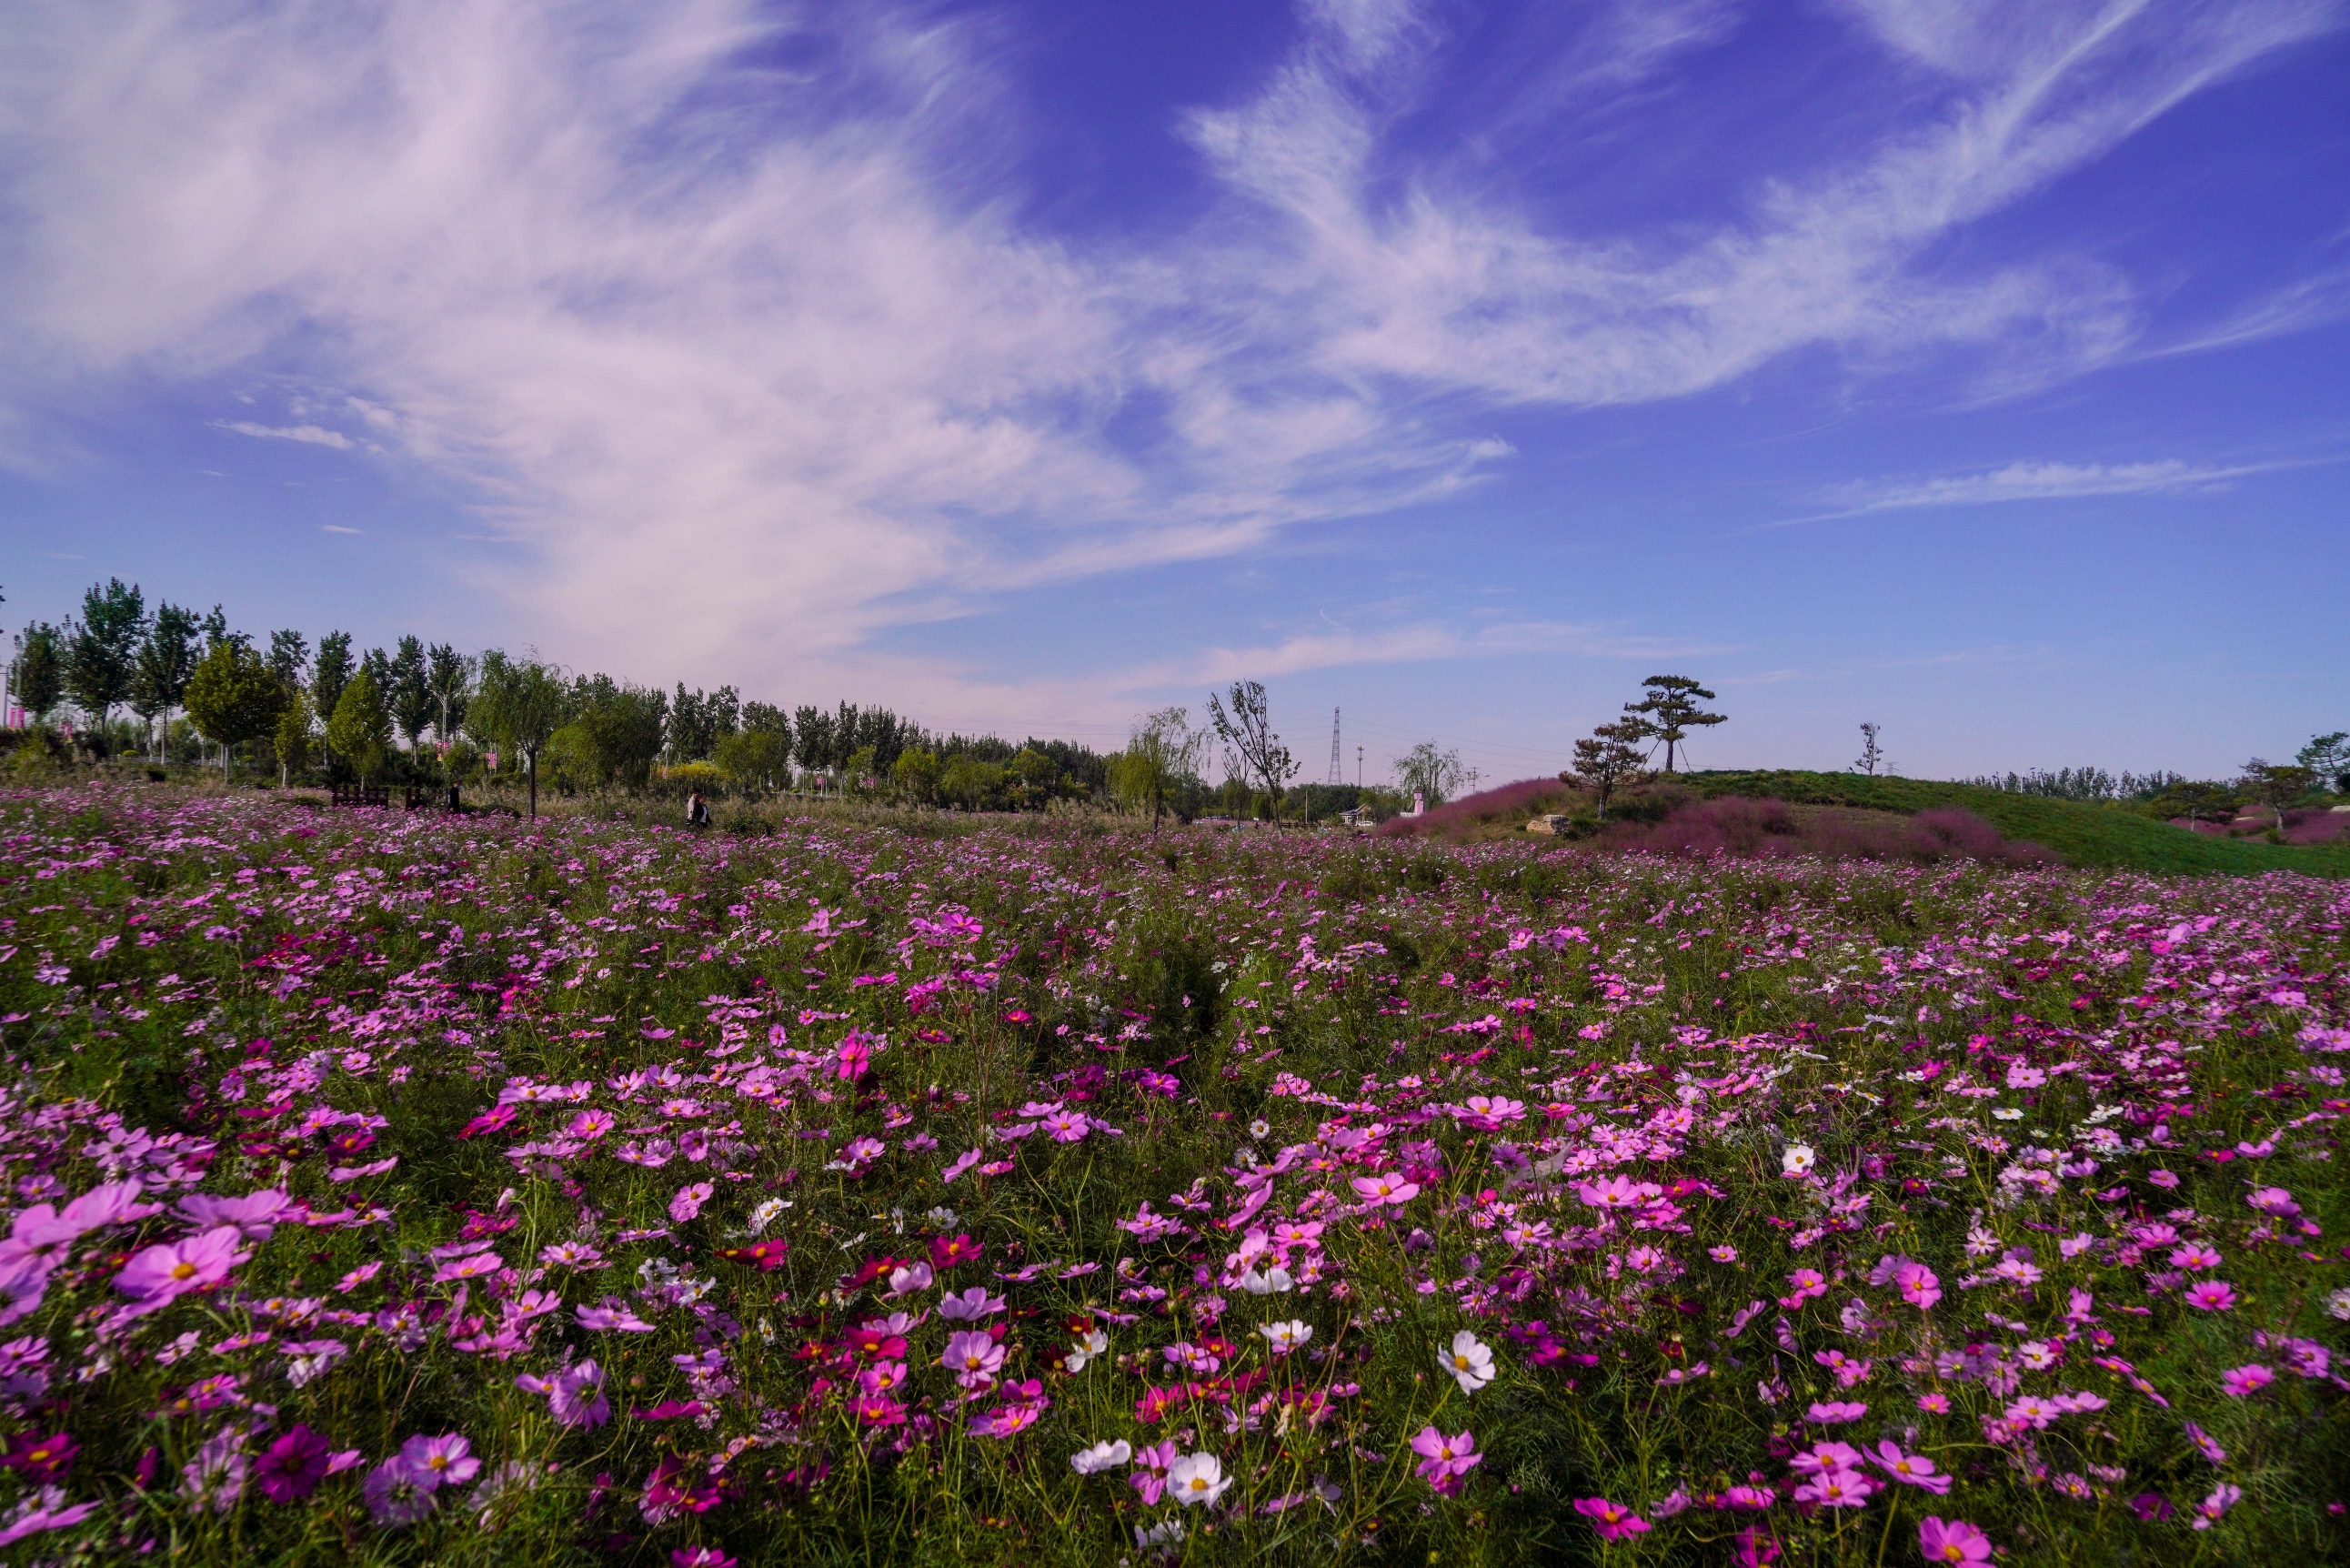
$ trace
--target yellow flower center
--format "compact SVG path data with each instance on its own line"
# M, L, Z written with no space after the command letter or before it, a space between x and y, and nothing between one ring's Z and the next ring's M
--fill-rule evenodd
M171 1271L171 1277L175 1281L182 1281L194 1277L198 1271L193 1264L185 1262L182 1262L175 1264Z

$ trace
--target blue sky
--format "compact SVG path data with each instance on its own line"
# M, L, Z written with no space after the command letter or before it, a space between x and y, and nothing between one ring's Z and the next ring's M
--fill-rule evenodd
M1326 771L1333 707L1374 779L1413 740L1439 737L1492 780L1556 771L1570 743L1661 670L1705 678L1732 719L1699 741L1700 765L1843 765L1874 718L1898 768L1924 776L2075 763L2211 774L2350 723L2350 18L2339 4L1924 0L1025 4L238 4L23 0L0 78L0 625L66 613L94 576L228 611L237 625L532 647L571 666L797 701L883 701L931 724L1118 742L1132 714L1253 676L1310 777Z

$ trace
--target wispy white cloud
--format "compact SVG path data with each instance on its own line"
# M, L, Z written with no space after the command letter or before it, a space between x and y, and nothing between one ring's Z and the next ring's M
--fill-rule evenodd
M2116 464L2022 462L1975 473L1865 482L1833 487L1820 497L1837 510L1794 522L1827 520L1890 511L1990 504L2015 502L2220 491L2243 478L2304 464L2297 462L2212 465L2171 459Z
M1539 620L1512 619L1466 628L1429 620L1368 632L1341 628L1295 635L1266 645L1206 649L1195 656L1127 670L1115 676L1122 690L1147 691L1182 685L1212 686L1237 679L1260 679L1335 668L1536 655L1623 659L1707 656L1726 651L1721 644L1629 635L1607 628Z
M318 524L319 531L334 535L357 535L362 534L361 530L351 526L333 524Z
M215 427L252 437L320 445L339 450L350 450L355 444L348 437L338 431L313 424L288 426L270 426L253 421L215 421Z
M1794 169L1711 222L1575 233L1448 165L1400 155L1396 127L1440 87L1447 37L1438 12L1407 0L1307 0L1304 39L1256 92L1182 122L1225 198L1197 227L1139 246L1049 236L1026 223L1003 127L1019 124L980 23L911 10L692 0L660 6L421 0L385 9L291 0L232 10L186 0L22 0L0 88L1 324L26 350L0 378L0 433L24 405L123 380L191 379L298 357L306 388L279 423L221 421L245 436L394 453L463 488L504 550L463 568L515 605L520 633L623 667L811 670L848 660L889 679L868 639L887 624L952 614L1016 587L1253 551L1296 523L1434 501L1478 483L1512 449L1475 431L1492 408L1648 402L1718 387L1794 350L1828 348L1861 372L1954 351L2002 387L2066 374L2124 353L2140 330L2131 282L2107 265L2025 253L1972 273L1929 259L1951 234L2085 166L2187 94L2333 22L2329 7L2292 0L2176 7L1870 3L1866 25L1954 85L1843 163ZM1736 25L1729 0L1616 1L1563 54L1575 92L1527 98L1555 121L1608 83L1648 82ZM1259 659L1259 671L1576 644L1580 631L1528 625L1467 634L1424 628L1204 655L1186 676ZM760 64L790 40L820 40L834 66L816 74ZM1549 136L1551 125L1501 117L1504 135Z

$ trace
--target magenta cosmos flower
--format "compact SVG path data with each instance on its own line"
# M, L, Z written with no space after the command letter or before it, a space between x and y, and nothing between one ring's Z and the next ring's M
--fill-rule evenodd
M1929 1516L1919 1525L1919 1543L1922 1555L1930 1563L1967 1563L1991 1562L1994 1552L1989 1537L1970 1523Z
M149 1247L131 1258L113 1282L115 1288L133 1300L124 1315L139 1317L161 1309L183 1293L207 1288L225 1281L232 1268L251 1255L236 1250L242 1233L235 1225L223 1225L191 1239Z
M328 1472L330 1455L326 1438L306 1425L297 1425L272 1442L254 1468L255 1480L263 1495L272 1502L284 1503L306 1499Z
M1590 1498L1576 1501L1574 1505L1575 1511L1588 1519L1602 1541L1612 1542L1645 1532L1651 1528L1650 1524L1629 1508L1603 1498Z
M1482 1455L1476 1451L1473 1435L1468 1430L1449 1437L1430 1424L1411 1439L1410 1448L1421 1456L1417 1473L1438 1491L1450 1495L1459 1490L1461 1478L1482 1462Z
M2268 1366L2258 1364L2251 1364L2233 1368L2224 1373L2222 1378L2223 1389L2228 1395L2238 1397L2246 1397L2273 1381L2274 1374Z
M1942 1295L1938 1276L1924 1264L1912 1262L1896 1271L1893 1282L1905 1302L1923 1311L1929 1309L1940 1300Z
M2199 1282L2186 1291L2184 1299L2189 1306L2204 1311L2230 1311L2235 1303L2235 1295L2231 1285L2225 1281L2212 1280Z

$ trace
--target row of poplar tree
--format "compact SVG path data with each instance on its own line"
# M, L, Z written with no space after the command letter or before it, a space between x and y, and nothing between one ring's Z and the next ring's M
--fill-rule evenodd
M902 756L962 757L998 765L1026 751L1049 760L1053 777L1080 790L1100 786L1107 762L1086 747L1032 739L1020 748L995 736L934 735L887 709L842 702L833 709L743 701L735 689L659 691L598 674L572 675L538 660L492 649L477 657L406 635L391 648L356 652L348 632L328 632L314 647L300 630L273 631L265 643L231 628L220 606L204 615L163 600L150 612L140 587L113 578L87 591L78 618L31 624L17 639L11 694L36 725L71 705L87 725L110 734L119 710L136 716L147 754L167 761L171 716L177 711L224 756L250 742L267 742L285 776L316 763L368 781L392 765L400 742L413 754L433 742L504 749L528 776L535 799L541 754L553 753L568 783L642 785L657 764L715 760L730 776L773 789L791 784L794 765L811 773L889 774Z

